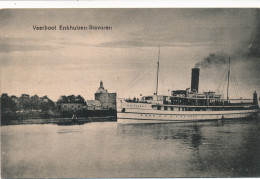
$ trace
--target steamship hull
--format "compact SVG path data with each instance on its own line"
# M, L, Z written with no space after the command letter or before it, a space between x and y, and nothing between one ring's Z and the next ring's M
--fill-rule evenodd
M192 68L191 79L191 87L181 90L175 90L171 91L171 95L158 95L158 87L159 65L160 47L159 49L157 67L157 77L156 90L154 94L149 96L142 96L140 100L138 98L128 99L118 99L117 104L117 119L118 123L164 123L185 122L202 121L215 120L238 119L258 116L259 110L258 99L256 91L253 94L253 100L249 99L229 99L229 94L230 58L229 63L227 85L227 96L225 100L221 93L220 95L212 91L199 92L199 80L200 68Z
M123 101L125 102L119 102L119 106L117 109L117 122L121 124L147 123L171 123L190 122L203 121L218 120L237 119L253 117L257 116L259 112L259 109L246 109L242 110L208 111L179 111L159 110L153 109L151 104L130 103ZM126 107L129 106L138 106L132 108Z

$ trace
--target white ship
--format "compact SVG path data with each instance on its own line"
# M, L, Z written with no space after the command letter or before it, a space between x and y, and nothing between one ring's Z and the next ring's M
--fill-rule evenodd
M185 90L177 90L171 91L171 95L158 95L158 86L159 62L160 48L159 51L157 66L157 77L156 92L150 96L143 96L140 100L135 98L133 99L117 99L117 123L163 123L184 122L197 121L216 120L235 119L251 117L255 117L260 112L259 108L257 94L255 91L253 94L253 99L229 99L228 95L229 87L230 63L229 59L229 67L227 85L227 98L224 99L221 95L214 92L206 92L200 93L198 92L199 82L199 76L200 68L192 68L191 87Z

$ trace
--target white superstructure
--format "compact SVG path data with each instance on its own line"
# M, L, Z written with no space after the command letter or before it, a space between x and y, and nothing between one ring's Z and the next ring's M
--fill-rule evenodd
M258 107L253 105L235 106L202 106L180 105L166 105L162 104L162 100L160 103L143 102L139 102L129 101L122 99L117 99L117 119L118 123L167 123L178 122L199 121L223 119L236 119L249 117L256 116L259 111Z
M191 88L187 88L186 90L179 90L171 91L171 95L166 96L164 95L158 95L158 86L159 64L160 47L159 52L157 66L156 92L151 96L143 96L140 100L135 98L133 99L117 99L117 119L118 123L163 123L176 122L199 121L223 119L236 119L257 116L259 109L257 94L255 91L253 95L253 99L229 99L228 93L229 89L230 63L230 58L229 61L229 65L227 87L227 99L222 98L222 95L211 91L199 93L199 76L200 68L192 68L191 84Z

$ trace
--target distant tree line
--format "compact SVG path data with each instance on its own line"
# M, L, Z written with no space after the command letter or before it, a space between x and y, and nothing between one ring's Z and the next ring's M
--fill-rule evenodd
M19 97L13 95L9 96L7 93L3 93L0 98L1 102L1 125L7 125L12 123L12 121L18 121L25 119L39 119L56 118L71 117L74 113L74 111L61 111L61 103L81 103L86 105L86 101L83 97L79 95L75 96L76 95L71 95L67 96L63 95L57 100L57 103L54 102L46 96L40 97L36 95L31 96L27 94L23 94ZM102 112L98 111L87 111L82 109L82 110L77 111L77 116L80 117L103 116L109 116L116 115L116 111L106 111Z
M55 109L55 103L50 99L46 96L40 97L36 95L32 96L31 96L27 94L23 94L19 97L12 95L13 96L8 96L8 94L4 93L1 96L1 112L9 112L22 111L35 110L46 111Z
M40 97L37 95L31 96L27 94L23 94L19 97L15 96L14 95L10 96L6 93L1 94L1 112L5 112L28 111L42 111L55 110L56 108L55 102L54 102L46 96ZM76 95L71 95L67 96L63 95L58 99L57 103L86 103L84 98L80 95L74 96Z
M76 95L71 95L67 96L63 95L58 99L57 103L86 103L84 98L80 95L74 96Z
M25 119L40 118L46 118L55 117L59 115L57 108L54 102L46 96L40 97L36 95L32 96L31 96L27 94L23 94L19 97L15 96L14 95L10 96L6 93L1 94L1 123L4 124L8 123L8 121L15 120Z
M55 110L57 106L56 107L55 102L54 102L46 96L40 97L36 95L31 96L27 94L23 94L19 97L15 96L14 95L10 96L6 93L1 94L1 113L6 112L14 112L21 111L19 112L28 111L42 111ZM84 98L80 95L74 96L76 95L71 95L67 96L63 95L58 99L57 103L86 103Z

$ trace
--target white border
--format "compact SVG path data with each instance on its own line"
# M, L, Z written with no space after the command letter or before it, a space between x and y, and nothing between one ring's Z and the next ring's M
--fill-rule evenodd
M141 0L83 0L70 1L72 0L64 1L36 1L30 0L32 1L0 1L0 7L3 8L202 8L256 8L260 8L260 0L198 0Z

